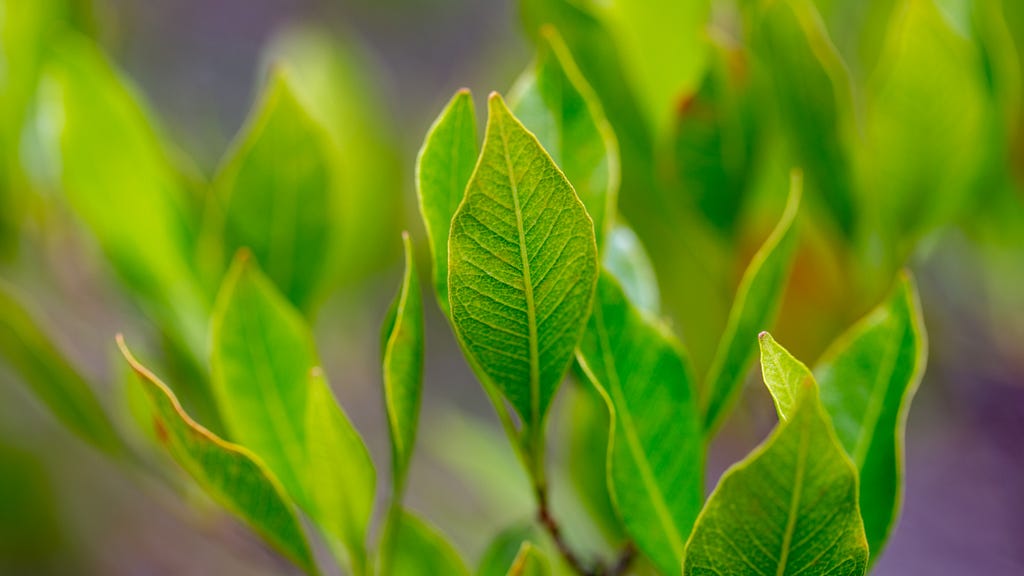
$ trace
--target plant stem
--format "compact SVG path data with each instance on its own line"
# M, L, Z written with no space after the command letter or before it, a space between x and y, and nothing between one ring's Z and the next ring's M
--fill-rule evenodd
M538 506L538 520L553 540L560 554L573 571L582 576L620 576L625 574L631 565L637 553L635 546L631 541L626 544L611 566L607 566L600 562L596 562L588 565L572 549L564 538L561 527L552 514L548 501L546 486L537 484L536 491Z

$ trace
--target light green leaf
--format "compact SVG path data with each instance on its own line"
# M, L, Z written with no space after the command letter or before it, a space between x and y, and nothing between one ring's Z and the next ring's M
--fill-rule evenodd
M392 449L393 494L400 499L404 485L416 438L422 388L424 353L424 335L423 308L419 281L415 266L413 250L408 233L403 233L406 264L401 289L394 301L383 331L384 338L383 353L383 376L385 405L387 410Z
M384 556L381 560L381 576L433 576L437 575L468 576L469 571L456 550L436 529L406 510L398 509L386 529L382 549Z
M798 172L794 172L791 182L789 197L782 217L771 234L749 263L737 290L728 321L705 381L704 394L704 419L705 433L710 438L724 419L739 393L756 349L756 337L758 333L771 327L780 305L797 243L797 229L795 222L799 209L802 190L802 180Z
M489 117L483 150L465 196L453 220L449 245L449 293L453 325L466 353L507 398L534 436L534 448L539 443L543 419L557 388L565 374L589 312L597 274L597 252L592 221L567 180L533 136L514 118L498 94L489 97Z
M619 184L619 167L618 144L596 96L578 69L567 46L553 27L544 27L535 62L518 80L509 97L511 109L527 129L531 131L571 183L593 220L598 248L603 250L605 238L614 220Z
M776 399L782 419L768 440L724 475L702 511L687 546L683 575L740 574L763 575L831 574L857 576L865 574L868 560L867 543L857 504L857 472L840 446L819 399L816 385L808 371L794 369L799 363L765 334L762 338L763 357L774 366L785 367L782 371L765 368L765 379L773 395L784 392L785 400Z
M859 471L861 480L859 501L872 558L878 557L896 521L902 501L904 457L904 432L910 405L924 371L927 359L927 341L916 290L910 275L905 273L886 300L832 344L815 369L821 389L823 403L833 420L838 438Z
M549 562L539 548L529 542L524 542L507 573L507 576L547 576L551 574L551 568Z
M432 254L434 286L439 303L445 314L449 316L448 279L448 237L453 217L463 198L478 155L475 112L471 93L464 89L457 92L429 130L417 159L416 181L420 212L426 229Z
M210 496L245 521L273 546L307 573L317 573L308 543L290 501L273 475L252 452L241 446L224 441L193 421L183 410L170 389L154 375L133 358L122 337L117 338L122 353L136 374L150 401L154 417L152 424L157 437L177 463L185 469Z
M475 576L505 576L515 561L522 547L529 542L537 542L540 537L535 524L531 522L513 526L502 531L490 543L483 554L475 572Z
M641 241L630 227L622 223L618 223L611 229L602 259L604 268L618 280L631 303L639 309L651 315L658 315L660 311L660 293L657 279L653 264Z
M116 432L89 384L59 350L31 315L9 291L4 283L0 282L0 359L14 369L33 392L52 412L54 416L81 438L107 453L116 454L122 451L123 445Z
M817 390L817 385L809 368L794 357L780 345L774 339L768 332L763 332L758 337L761 359L762 376L775 404L779 419L784 422L791 418L797 408L804 387L811 387Z
M336 150L332 145L324 128L316 122L295 95L284 72L277 70L272 75L259 104L254 109L232 152L220 170L214 182L216 202L211 206L208 222L210 233L219 240L221 265L210 267L215 279L223 264L240 248L248 248L279 289L301 310L309 312L322 291L328 253L334 228L331 216L334 204Z
M689 363L680 345L665 328L645 318L629 304L617 282L605 272L599 280L597 299L577 356L583 371L606 399L612 420L607 473L613 501L627 531L640 549L664 574L677 572L682 561L686 539L700 509L703 492L703 437L698 406Z
M376 476L375 469L369 453L358 433L337 403L320 369L313 369L309 378L309 393L305 422L308 462L304 479L310 495L310 513L319 526L327 533L329 540L339 539L346 548L348 565L353 575L367 574L366 537L373 511Z

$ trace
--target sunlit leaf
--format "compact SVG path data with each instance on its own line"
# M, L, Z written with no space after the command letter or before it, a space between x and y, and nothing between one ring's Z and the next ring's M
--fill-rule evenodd
M787 281L797 240L796 218L799 208L802 189L800 174L794 174L785 210L774 230L749 263L737 290L726 327L705 381L704 394L704 422L706 434L711 436L727 414L739 393L756 351L756 337L758 333L771 327L778 310Z
M273 475L252 452L240 446L222 440L195 422L185 413L168 387L134 359L123 340L119 336L118 343L124 356L136 374L150 401L154 417L152 424L156 436L179 465L186 470L211 497L243 519L278 550L308 573L316 573L311 551L291 503Z
M440 532L408 511L398 509L386 529L382 545L381 572L382 576L433 576L438 575L467 576L470 572L456 550Z
M841 447L818 397L817 387L810 372L765 334L761 338L764 378L777 403L781 421L767 441L724 475L702 511L687 546L683 575L734 574L830 574L857 576L865 574L868 558L867 543L857 504L857 472Z
M630 305L621 289L611 276L603 273L598 284L597 299L577 357L587 376L607 400L612 422L607 474L613 500L628 534L663 573L675 573L682 562L686 539L700 508L703 491L703 434L691 369L680 345L665 328L644 317Z
M448 238L452 219L464 195L478 155L475 113L471 93L460 89L435 121L428 133L418 156L416 176L420 211L430 243L432 257L434 286L441 308L447 315L449 311L448 284Z
M859 502L872 557L878 557L895 523L901 505L903 486L904 431L911 402L925 368L927 344L916 291L909 275L904 275L887 299L836 341L825 354L814 371L821 385L822 402L832 418L838 438L859 471L861 480Z

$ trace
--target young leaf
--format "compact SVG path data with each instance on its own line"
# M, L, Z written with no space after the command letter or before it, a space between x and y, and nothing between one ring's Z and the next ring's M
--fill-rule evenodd
M613 501L627 531L642 551L666 574L677 572L682 561L687 536L700 509L703 492L703 437L693 380L688 362L678 342L662 327L646 319L629 304L617 282L606 272L600 276L594 309L576 356L584 372L606 399L612 420L607 473Z
M539 548L529 542L524 542L507 573L507 576L547 576L551 574L551 568L548 561Z
M448 279L448 237L453 217L463 198L478 155L475 112L471 93L464 89L457 92L429 130L417 159L416 180L420 211L430 243L435 291L442 310L449 316Z
M0 358L18 373L35 394L52 412L54 416L81 438L107 453L116 454L123 450L123 445L109 419L88 383L68 361L28 312L8 291L5 284L0 283Z
M465 196L453 220L449 242L449 294L453 325L467 354L506 397L538 440L544 415L566 371L590 310L597 274L597 252L592 221L567 180L533 136L514 117L496 92L489 99L489 116L483 150Z
M285 74L279 70L272 74L261 103L252 112L246 128L239 138L234 151L225 162L214 182L217 206L211 209L210 221L211 233L219 236L225 261L241 248L248 248L269 276L290 301L303 311L309 311L321 289L332 232L335 148L331 144L324 128L313 119L293 91Z
M619 166L618 145L610 125L604 115L597 97L578 69L567 46L554 28L549 26L542 29L542 37L535 62L518 80L509 97L510 106L514 114L535 136L554 161L565 173L594 222L596 240L599 250L603 249L605 238L614 219L619 183Z
M704 421L705 433L709 438L721 423L741 389L749 365L755 354L755 338L758 333L770 327L778 310L789 273L797 240L796 216L799 210L802 187L801 176L795 171L791 181L789 197L782 217L769 237L753 257L740 282L727 324L707 375L704 390Z
M258 533L284 555L309 574L316 573L311 551L298 519L289 500L271 472L247 449L220 439L195 422L185 413L168 387L134 359L120 335L117 341L122 353L136 375L150 402L154 417L153 424L156 436L174 459L216 500L248 523Z
M383 365L384 394L392 446L392 460L393 492L396 497L400 497L403 488L415 442L421 398L424 355L423 310L419 281L415 266L412 246L408 233L403 233L406 264L401 289L394 301L384 328Z
M653 264L641 241L630 227L620 222L613 227L609 235L602 261L604 268L619 281L627 297L634 306L646 313L656 316L660 311L660 292Z
M902 501L904 432L910 405L924 371L927 359L927 340L913 279L905 272L887 300L832 344L814 371L821 385L822 402L832 418L838 438L858 469L861 478L859 502L872 559L878 557L896 521Z
M868 558L867 544L857 504L857 473L841 447L819 401L816 384L808 371L765 334L762 338L763 359L777 368L765 369L765 380L776 399L781 421L769 439L744 460L725 473L700 515L687 546L683 574L689 576L707 574L836 574L844 576L859 576L865 574Z
M436 529L406 510L398 509L385 529L384 541L382 547L381 572L382 576L432 576L437 575L468 576L469 571L456 550Z

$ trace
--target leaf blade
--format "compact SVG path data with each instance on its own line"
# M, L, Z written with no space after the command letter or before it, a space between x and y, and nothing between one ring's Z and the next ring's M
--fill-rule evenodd
M455 549L440 532L407 510L396 508L385 533L385 540L381 550L387 555L382 560L382 575L387 576L432 576L438 574L457 576L468 576L469 570Z

